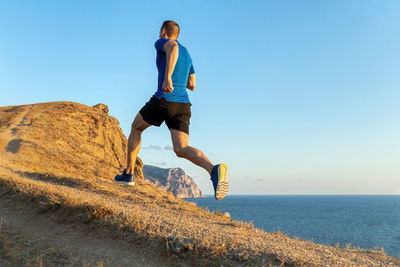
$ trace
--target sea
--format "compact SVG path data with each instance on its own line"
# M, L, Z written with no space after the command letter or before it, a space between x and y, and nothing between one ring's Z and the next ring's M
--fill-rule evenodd
M229 195L217 202L212 195L204 198L186 199L200 207L206 208L211 211L229 212L232 219L253 223L256 228L271 232L279 231L290 236L332 246L346 247L347 246L381 250L382 248L387 255L400 258L400 195Z

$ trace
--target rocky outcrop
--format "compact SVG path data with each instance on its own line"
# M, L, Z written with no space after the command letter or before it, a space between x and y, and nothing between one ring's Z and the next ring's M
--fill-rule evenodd
M161 168L154 166L148 165L144 165L143 170L143 174L145 179L151 182L161 189L172 193L176 196L180 198L199 198L204 197L202 193L197 185L192 178L187 175L181 168Z
M15 165L20 171L48 176L81 177L103 177L109 179L113 179L116 173L120 173L126 162L127 140L120 127L117 119L110 116L106 105L100 104L92 107L77 103L63 101L16 106L0 107L0 164L10 167ZM142 180L142 162L138 157L135 168L135 182Z

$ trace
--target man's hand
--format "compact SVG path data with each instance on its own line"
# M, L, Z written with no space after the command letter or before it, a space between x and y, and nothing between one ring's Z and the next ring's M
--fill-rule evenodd
M162 85L162 90L163 88L164 93L168 93L173 91L174 89L172 82L172 79L168 78L164 78L164 81Z
M194 91L196 84L196 76L193 72L193 74L189 74L187 83L186 88L190 90Z

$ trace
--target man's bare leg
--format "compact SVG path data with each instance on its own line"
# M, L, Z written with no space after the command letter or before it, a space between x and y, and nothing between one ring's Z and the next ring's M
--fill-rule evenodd
M140 113L138 113L135 118L131 126L131 131L130 135L128 139L127 165L126 172L128 174L133 174L134 170L134 165L136 161L136 158L139 152L141 143L141 135L143 131L151 125L143 120L143 118Z
M203 168L211 175L212 170L214 165L211 162L204 154L203 152L195 148L188 145L189 135L184 132L174 129L170 129L173 146L174 151L178 157L182 157Z

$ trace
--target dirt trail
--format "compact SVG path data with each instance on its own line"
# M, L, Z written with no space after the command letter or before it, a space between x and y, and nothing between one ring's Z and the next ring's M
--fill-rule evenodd
M54 266L58 265L98 266L102 264L106 266L190 266L190 261L169 257L164 253L157 253L142 244L133 244L120 239L111 238L99 228L94 228L87 225L70 224L57 222L50 213L39 214L31 208L29 203L2 196L0 200L0 255L0 266L34 265Z

